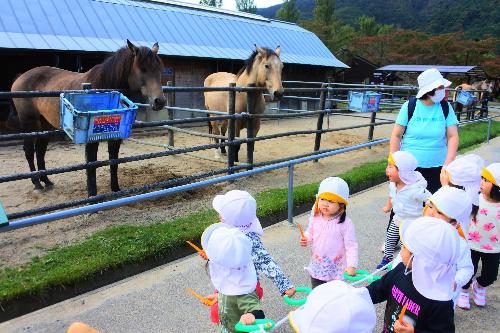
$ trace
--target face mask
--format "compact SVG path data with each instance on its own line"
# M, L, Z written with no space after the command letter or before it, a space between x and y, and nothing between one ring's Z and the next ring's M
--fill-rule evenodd
M430 96L430 98L434 103L438 103L442 101L444 99L445 95L445 89L439 89L441 90L436 90L434 96Z

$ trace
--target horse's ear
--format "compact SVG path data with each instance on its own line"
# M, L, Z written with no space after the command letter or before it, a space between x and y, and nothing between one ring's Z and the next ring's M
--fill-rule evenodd
M155 42L155 43L152 47L151 49L153 53L157 54L159 50L159 46L158 42Z
M282 48L278 45L275 50L275 54L279 57L280 57L281 49Z
M265 57L266 53L266 51L262 48L258 46L255 43L254 45L256 50L261 57Z
M137 47L131 42L127 39L127 43L128 47L132 52L135 56L136 55L138 51L138 47Z

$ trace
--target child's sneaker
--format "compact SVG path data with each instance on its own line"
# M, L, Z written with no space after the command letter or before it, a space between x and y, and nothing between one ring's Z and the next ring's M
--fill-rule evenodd
M459 295L457 303L457 306L465 310L470 310L470 304L469 295L469 291L464 289L462 289Z
M474 302L477 306L482 307L486 306L486 288L482 287L478 284L476 280L474 280L471 285L472 289L472 297L474 301Z
M376 269L379 269L385 266L391 262L393 260L391 260L384 256L380 263L377 265Z

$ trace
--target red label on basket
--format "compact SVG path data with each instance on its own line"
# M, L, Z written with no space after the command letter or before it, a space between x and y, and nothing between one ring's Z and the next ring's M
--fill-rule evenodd
M121 121L121 115L110 115L108 116L100 116L94 117L93 124L93 133L97 133L116 132L119 130L119 126Z
M376 103L376 98L369 98L368 104L375 105Z

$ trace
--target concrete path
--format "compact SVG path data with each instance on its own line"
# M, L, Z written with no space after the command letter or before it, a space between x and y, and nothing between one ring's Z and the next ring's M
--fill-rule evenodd
M120 332L215 332L214 327L210 324L208 308L200 304L196 299L185 292L185 288L189 287L201 294L207 294L211 292L210 280L203 261L194 255L111 285L4 323L0 324L0 332L64 332L71 322L83 321L107 333ZM387 197L387 183L351 197L348 214L355 223L360 250L360 268L372 271L383 255L378 249L384 238L387 216L380 211ZM296 285L309 285L309 279L303 268L308 262L308 250L298 246L299 234L298 229L289 227L285 221L266 229L263 241L267 247ZM473 305L471 311L456 310L456 318L457 332L498 332L499 323L500 289L498 282L488 290L488 306L481 310ZM267 317L279 320L292 309L282 302L276 288L266 278L262 278L264 293L263 303ZM496 138L487 145L483 145L474 151L489 162L500 162L500 138ZM376 331L380 331L384 304L377 305L378 323ZM303 227L307 226L307 214L295 218ZM293 332L286 324L279 332Z

